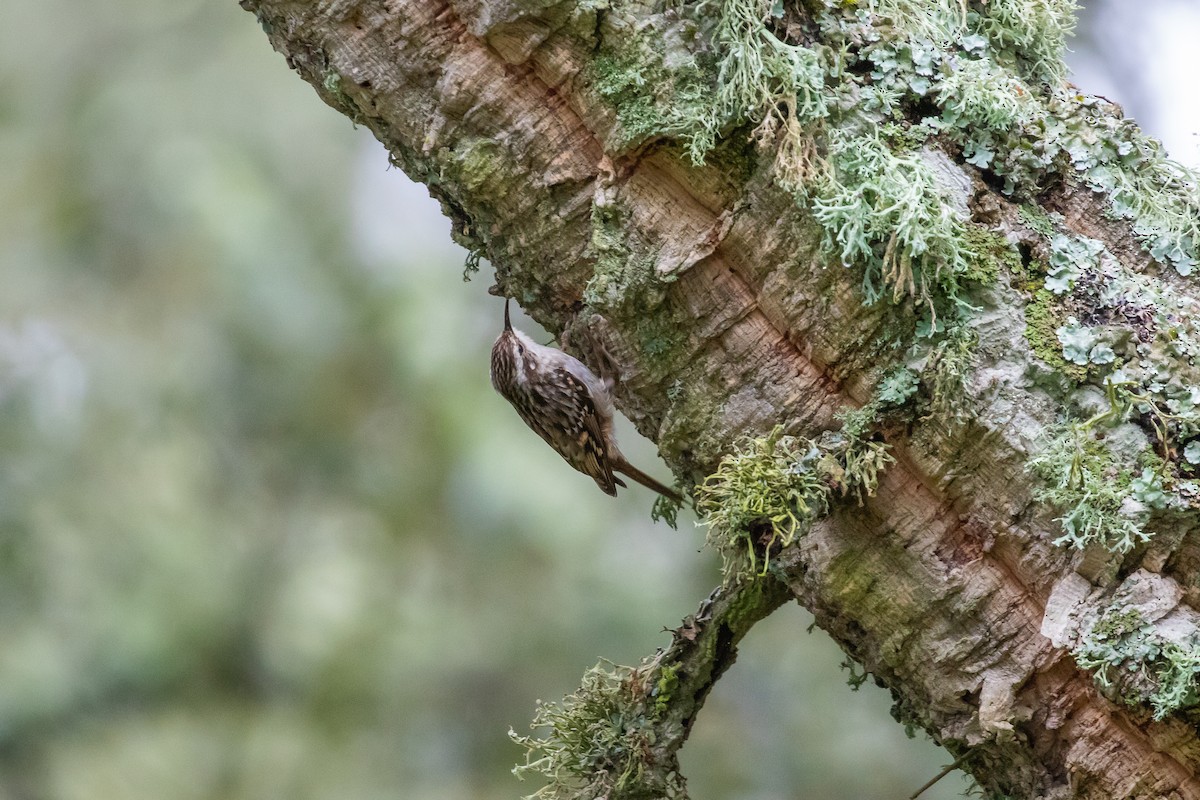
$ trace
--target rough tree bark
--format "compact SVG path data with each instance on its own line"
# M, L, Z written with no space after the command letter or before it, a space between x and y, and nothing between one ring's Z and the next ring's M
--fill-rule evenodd
M642 754L599 752L553 788L563 796L679 796L673 758L707 692L751 623L793 597L894 697L897 718L922 728L958 756L990 796L1200 798L1194 644L1200 588L1195 489L1197 379L1190 318L1200 291L1188 278L1198 227L1194 188L1109 103L1078 96L1062 81L1059 50L1073 10L1069 0L861 0L857 2L708 0L698 6L598 0L242 0L291 64L327 103L373 131L399 166L441 201L461 242L496 266L498 288L574 345L599 337L622 369L619 405L688 486L709 482L701 506L726 521L716 537L732 563L726 585L677 631L672 649L625 673L598 678L548 723L579 724L580 706L606 696L626 719L612 740L643 743ZM733 473L780 462L776 484L804 472L814 480L785 488L773 523ZM860 444L877 456L878 481L848 461ZM830 436L854 410L857 433Z

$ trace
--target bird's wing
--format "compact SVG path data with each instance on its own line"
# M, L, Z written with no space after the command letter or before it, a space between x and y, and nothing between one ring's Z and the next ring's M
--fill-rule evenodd
M614 475L600 418L588 387L582 380L564 369L557 372L555 381L541 381L531 387L539 396L532 397L533 403L518 406L518 411L528 426L555 449L574 468L592 477L604 492L616 496L616 485L623 485ZM540 410L536 415L530 411L534 408Z

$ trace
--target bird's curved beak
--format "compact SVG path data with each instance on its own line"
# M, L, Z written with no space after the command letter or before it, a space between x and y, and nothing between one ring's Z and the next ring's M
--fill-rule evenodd
M506 298L505 306L504 321L504 330L507 332L511 332L512 330L510 319L509 309L510 299Z

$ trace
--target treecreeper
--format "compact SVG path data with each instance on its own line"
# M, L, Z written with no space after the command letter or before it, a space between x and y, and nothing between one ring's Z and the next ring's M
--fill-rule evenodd
M503 331L494 343L491 355L491 383L498 393L511 403L523 421L575 469L591 477L605 493L616 497L618 486L627 486L615 473L620 473L678 504L681 500L681 495L630 464L617 446L613 422L614 405L612 399L613 377L600 378L578 359L561 350L539 344L511 325L508 300L506 299Z

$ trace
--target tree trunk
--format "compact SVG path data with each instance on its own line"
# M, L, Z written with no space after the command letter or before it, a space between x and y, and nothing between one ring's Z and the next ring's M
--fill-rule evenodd
M552 796L679 796L673 760L700 704L751 623L792 596L895 698L895 715L953 751L991 796L1064 798L1200 798L1196 626L1200 590L1196 466L1200 459L1197 286L1188 279L1200 225L1195 185L1107 102L1075 95L1062 79L1061 46L1074 10L1069 0L861 0L856 2L712 0L663 6L635 0L325 0L245 0L276 47L327 103L374 131L397 165L440 199L461 243L496 266L498 287L590 360L587 342L599 340L621 368L618 404L698 497L728 562L726 586L676 633L675 646L635 669L597 680L545 722L572 726L582 705L606 694L622 705L626 738L637 724L656 729L639 758L595 752L588 768L553 776ZM763 469L762 487L738 478Z

